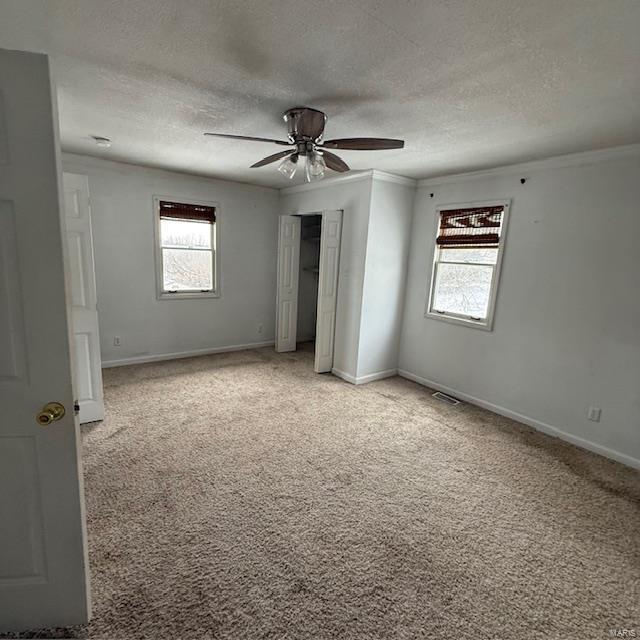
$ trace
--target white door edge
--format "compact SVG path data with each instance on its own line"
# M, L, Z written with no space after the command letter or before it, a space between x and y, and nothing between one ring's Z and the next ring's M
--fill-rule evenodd
M277 291L275 348L277 352L296 351L298 305L298 292L301 224L300 217L292 215L281 215L279 219L279 232L277 266Z
M341 243L342 221L343 212L339 210L324 210L322 215L317 309L314 371L318 373L331 372L333 365L335 341L335 331L337 308L338 282Z

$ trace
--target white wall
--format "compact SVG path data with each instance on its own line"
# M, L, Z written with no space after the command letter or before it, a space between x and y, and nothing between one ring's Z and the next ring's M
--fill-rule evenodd
M415 185L396 183L374 177L372 187L362 306L357 378L364 381L373 376L396 370L398 363L398 353L402 321L415 189Z
M274 340L278 190L204 178L63 153L63 170L88 175L91 199L102 358L108 361L267 342ZM221 298L184 300L157 300L154 257L154 226L152 200L154 194L219 202L220 268ZM115 347L113 343L114 336L121 337L121 347ZM262 333L257 332L259 323L263 325Z
M342 209L344 212L341 245L338 287L338 304L336 322L334 355L334 368L354 378L357 374L358 350L367 237L370 205L371 181L369 175L355 180L335 183L328 182L321 186L312 185L313 188L294 188L282 191L280 207L283 214L319 212L323 210Z
M334 367L356 382L398 366L404 374L626 462L640 466L640 299L637 282L640 271L640 151L624 152L575 155L576 160L527 165L527 182L522 186L515 169L428 181L416 191L412 229L407 213L415 192L411 186L375 179L375 173L281 192L270 189L201 178L65 154L64 169L90 176L103 359L110 360L273 341L278 214L344 209ZM434 243L436 205L500 199L513 199L493 332L488 332L423 317ZM199 198L220 203L222 298L160 302L155 297L152 195ZM603 408L601 423L589 422L585 415L590 404ZM115 334L122 338L122 347L112 346ZM408 275L405 280L408 244Z
M380 374L390 374L396 370L403 308L413 202L415 190L414 182L379 172L368 172L314 184L282 190L281 211L288 214L337 209L344 210L338 289L334 370L351 382L366 382Z
M529 172L524 186L516 173L430 184L417 190L399 366L402 370L429 383L452 390L550 432L561 431L564 438L637 466L640 462L640 152L635 151L604 160L581 166L539 168ZM512 205L493 332L488 332L423 317L434 245L436 204L461 203L511 197ZM589 422L585 415L590 404L602 407L601 423Z

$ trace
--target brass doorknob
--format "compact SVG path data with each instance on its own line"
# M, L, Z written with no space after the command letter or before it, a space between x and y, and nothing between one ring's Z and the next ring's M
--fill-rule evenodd
M52 423L52 422L60 420L65 414L65 408L61 403L55 402L50 402L45 405L40 413L36 417L36 421L42 426L46 426Z

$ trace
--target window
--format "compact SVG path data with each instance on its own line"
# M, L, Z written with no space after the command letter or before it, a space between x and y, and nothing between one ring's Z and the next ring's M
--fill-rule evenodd
M157 266L159 297L168 298L212 296L216 295L217 268L216 253L216 207L208 204L185 202L178 202L156 198L156 224L158 241Z
M491 329L502 252L504 243L508 203L472 206L461 208L442 208L438 210L438 227L427 315L486 329Z

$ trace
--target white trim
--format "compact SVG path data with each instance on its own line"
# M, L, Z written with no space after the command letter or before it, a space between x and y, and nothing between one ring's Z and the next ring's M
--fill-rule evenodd
M153 195L154 237L155 246L154 253L156 280L156 300L175 300L205 298L221 298L221 282L220 273L221 261L220 257L221 233L221 220L220 203L212 202L181 196ZM160 225L159 204L161 200L180 202L196 205L210 206L215 208L216 223L211 226L211 240L213 256L213 283L214 287L212 291L180 291L172 292L164 291L163 286L162 248L160 238Z
M65 171L82 172L88 167L111 172L121 175L122 168L117 165L126 165L133 169L126 169L130 174L132 170L160 172L173 176L177 175L209 182L214 181L221 183L239 184L251 188L278 192L280 188L276 186L270 186L222 176L207 172L201 172L193 170L149 164L144 164L130 160L114 159L110 157L105 157L104 153L97 152L92 154L87 152L81 153L67 150L62 148L62 164Z
M389 182L406 186L417 187L417 180L415 179L390 173L384 171L373 169L372 172L372 176L374 179Z
M157 293L156 298L159 300L181 300L188 299L217 298L221 297L219 292L213 291L177 291L175 292L169 292Z
M343 371L333 368L332 367L331 373L336 376L352 384L356 385L365 384L373 381L395 376L398 374L398 370L394 368L365 375L355 377Z
M368 179L385 181L408 186L416 187L418 183L415 179L405 177L378 170L371 169L362 171L352 171L334 177L311 183L307 183L283 188L279 191L284 195L320 189L342 183Z
M103 361L102 368L106 368L170 360L221 353L254 349L266 347L274 345L274 340L269 341L225 346L179 352L137 356L119 359Z
M452 396L529 426L538 431L557 438L616 461L636 469L640 469L640 460L633 457L566 432L556 427L506 408L467 394L458 390L427 379L400 368L397 375L429 388L446 393Z
M113 165L109 168L113 171L120 171L117 166L123 164L139 169L187 176L203 180L212 180L224 183L234 183L257 189L276 191L286 194L322 187L328 183L332 184L365 177L375 171L379 174L385 174L401 180L403 184L412 184L418 188L486 177L505 175L548 168L572 166L595 163L619 157L625 157L640 153L640 143L550 157L539 160L508 165L501 165L490 169L454 174L447 174L419 179L410 178L375 170L360 172L354 171L314 183L281 188L200 172L148 164L142 164L127 160L116 160L99 155L62 150L62 162L65 170L82 173L88 166L105 170L104 164Z
M518 173L592 164L635 155L640 155L640 143L551 157L539 160L509 165L504 165L489 169L456 174L449 174L437 177L427 177L417 181L417 188L427 187L470 180L475 180L490 177L496 177Z
M439 313L435 311L429 311L427 306L427 309L424 314L425 318L439 321L466 327L490 332L493 330L492 326L492 322L490 323L486 320L473 320L470 318L459 317L452 314L444 313ZM494 319L491 316L491 322Z
M356 377L356 385L363 384L386 378L392 377L397 375L397 369L395 368Z
M332 368L331 371L332 375L340 378L352 384L357 384L355 377L345 372L335 368Z
M329 186L346 182L352 182L366 179L371 177L371 170L366 171L354 171L342 174L338 176L321 180L313 183L305 183L283 188L279 191L282 195L286 195L296 193L320 189Z

